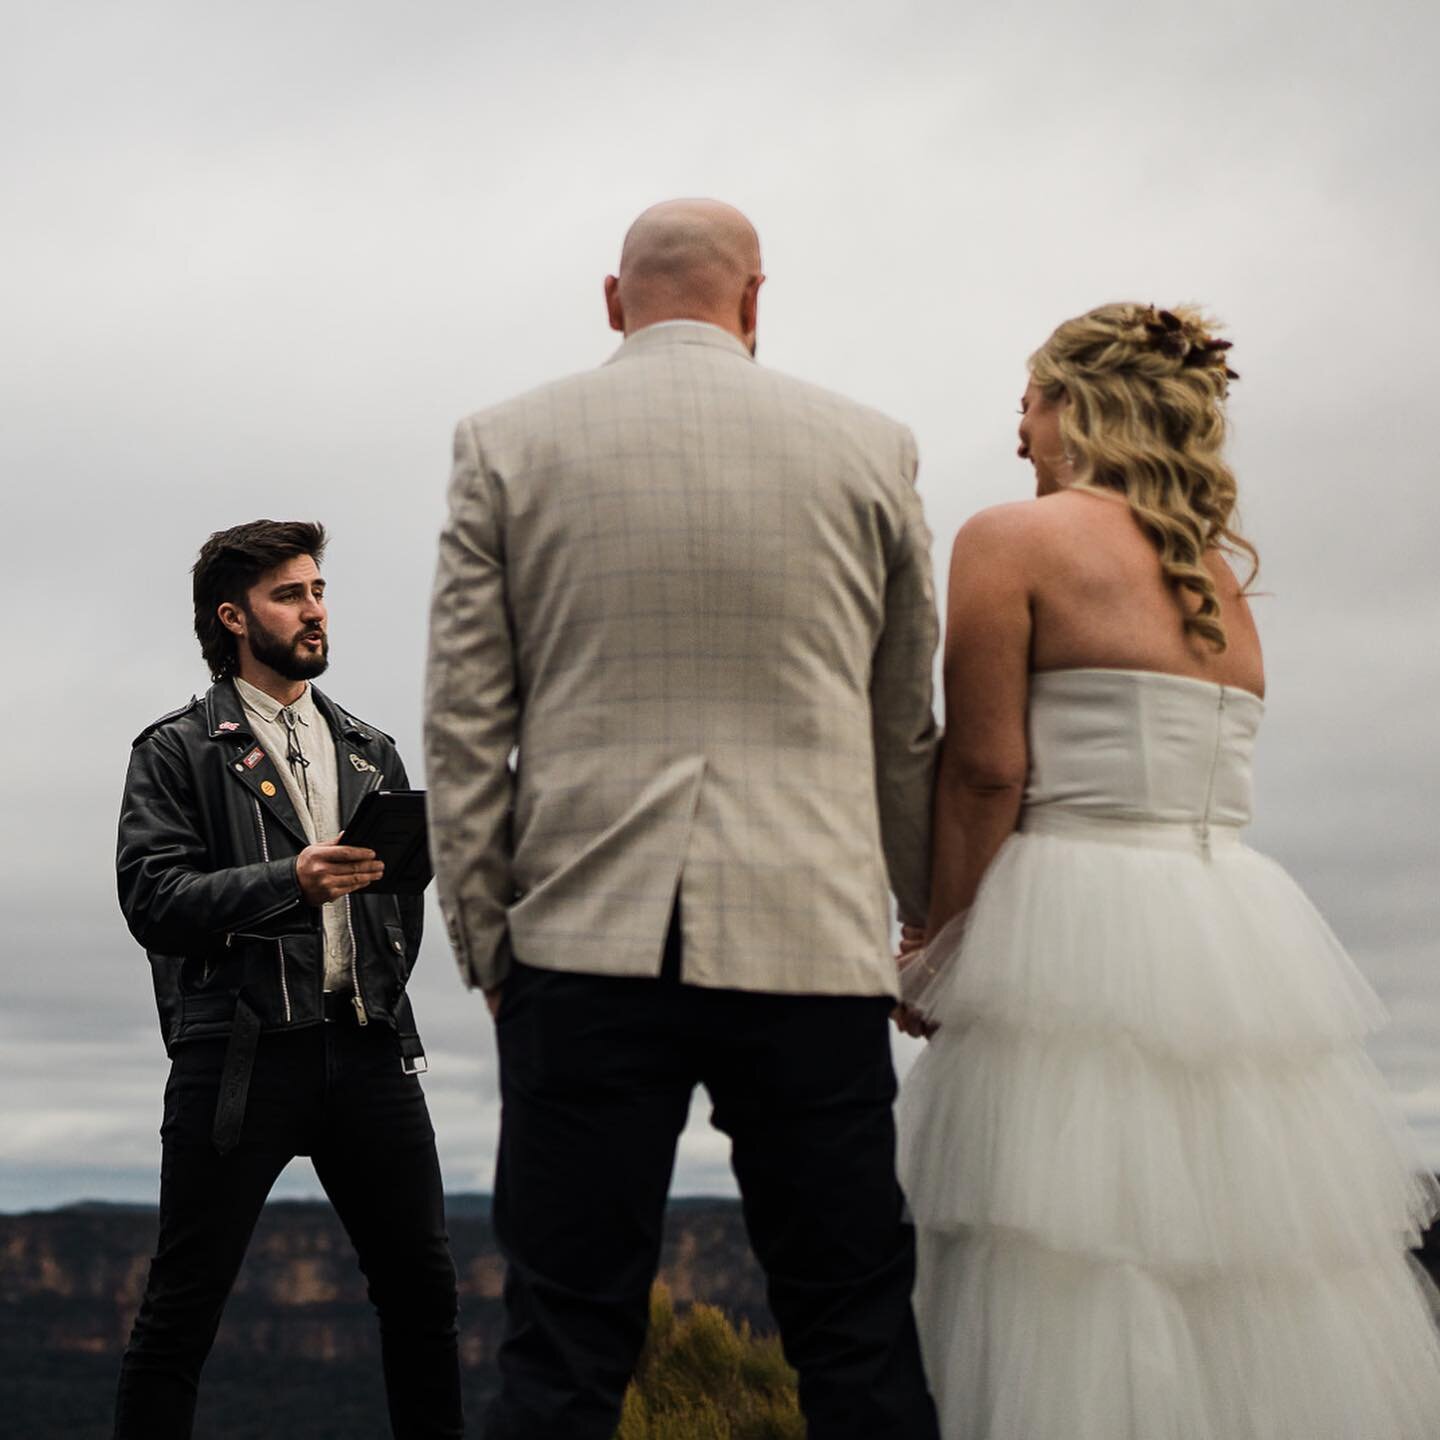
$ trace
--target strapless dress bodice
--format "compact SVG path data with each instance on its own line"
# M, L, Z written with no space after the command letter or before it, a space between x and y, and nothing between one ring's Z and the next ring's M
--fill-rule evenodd
M1251 760L1265 702L1247 690L1182 676L1139 670L1076 668L1032 674L1028 718L1030 761L1024 804L1029 824L1066 816L1201 826L1242 827L1250 822L1252 810Z
M1440 1186L1361 1043L1384 1021L1384 1008L1326 923L1279 864L1246 844L1241 827L1251 818L1251 756L1264 702L1242 689L1155 672L1076 669L1033 675L1029 714L1031 769L1020 826L995 852L969 908L940 928L902 974L907 1003L935 1029L904 1080L898 1111L898 1172L918 1236L914 1313L945 1440L1412 1440L1440 1436L1440 1334L1408 1253L1440 1210Z

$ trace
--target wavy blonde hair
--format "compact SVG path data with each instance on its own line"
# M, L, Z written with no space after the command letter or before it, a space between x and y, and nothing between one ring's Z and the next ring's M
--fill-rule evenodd
M1076 478L1074 488L1121 493L1159 553L1163 575L1180 601L1192 595L1199 603L1184 615L1184 629L1222 652L1227 644L1215 582L1202 560L1207 550L1218 547L1246 554L1252 565L1243 589L1247 592L1259 569L1258 552L1234 528L1237 482L1221 455L1227 430L1224 406L1230 379L1238 378L1225 361L1230 342L1215 338L1211 322L1199 310L1185 305L1166 312L1132 302L1105 305L1061 324L1029 361L1031 376L1052 405L1068 398L1060 413L1060 434Z

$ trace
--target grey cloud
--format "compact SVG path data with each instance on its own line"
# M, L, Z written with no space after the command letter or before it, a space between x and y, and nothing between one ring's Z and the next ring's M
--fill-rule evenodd
M890 409L915 427L941 580L953 531L975 509L1027 493L1013 434L1025 358L1059 319L1106 298L1205 301L1236 337L1235 459L1247 527L1260 546L1271 697L1259 753L1257 843L1293 869L1396 1011L1374 1053L1405 1092L1432 1159L1440 1163L1440 840L1437 762L1440 470L1433 447L1440 187L1409 158L1440 117L1427 69L1440 19L1416 5L1042 5L1017 14L933 4L732 5L723 26L657 0L534 7L258 4L237 15L154 0L121 11L61 3L33 11L0 83L7 216L4 490L5 821L0 856L8 939L0 958L0 1082L9 1100L0 1142L0 1206L100 1193L152 1196L163 1060L143 957L120 925L111 873L116 810L130 736L205 684L189 627L187 566L208 531L258 514L322 516L333 529L334 694L397 737L419 780L420 671L427 597L454 420L464 412L609 354L599 290L631 215L665 193L722 193L752 211L766 249L761 359ZM478 997L464 995L433 922L414 992L434 1065L428 1085L451 1187L488 1185L496 1118L493 1045ZM727 1187L723 1142L706 1131L700 1099L676 1180L686 1190Z

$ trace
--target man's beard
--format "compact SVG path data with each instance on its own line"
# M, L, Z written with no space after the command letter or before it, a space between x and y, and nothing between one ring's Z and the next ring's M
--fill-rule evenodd
M252 656L286 680L306 681L321 675L328 666L328 636L323 635L319 654L302 653L298 648L301 637L312 632L313 627L307 627L299 632L288 642L264 627L251 615L248 642Z

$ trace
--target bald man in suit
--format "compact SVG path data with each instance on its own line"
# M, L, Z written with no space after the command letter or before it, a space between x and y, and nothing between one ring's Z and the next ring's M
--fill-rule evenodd
M748 1227L814 1440L924 1440L937 1434L909 1304L915 1253L894 1171L893 1076L887 1021L897 990L889 936L891 890L904 920L923 924L928 901L930 796L936 744L930 681L938 628L911 433L877 412L757 365L754 356L761 269L758 239L744 215L715 201L671 201L646 211L631 228L605 294L611 326L626 337L610 362L462 421L433 600L426 729L435 864L443 913L462 973L496 1012L503 1110L493 1217L507 1267L500 1392L486 1423L487 1440L609 1440L643 1339L675 1149L697 1083L708 1089L715 1125L729 1136Z

